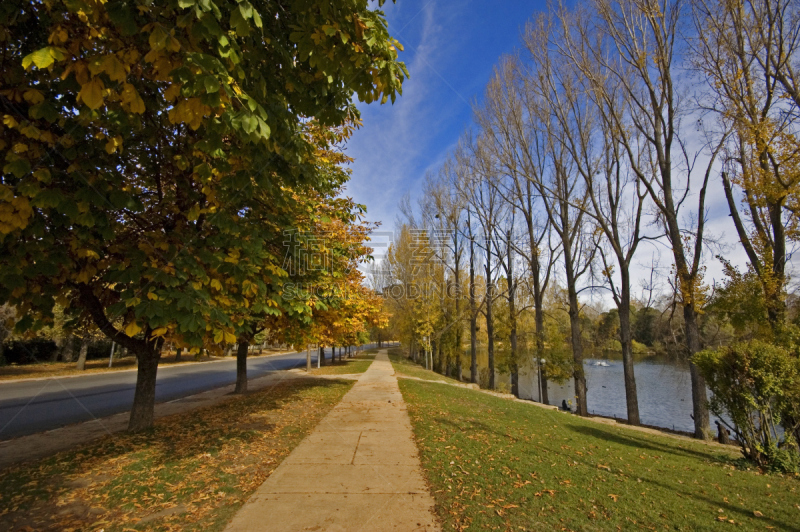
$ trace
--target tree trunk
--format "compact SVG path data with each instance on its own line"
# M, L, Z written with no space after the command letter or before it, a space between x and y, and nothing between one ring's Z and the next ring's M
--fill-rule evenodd
M513 258L511 246L511 232L509 231L507 235L507 273L510 332L509 338L510 348L511 391L515 397L519 398L519 369L517 349L517 319L515 305L515 285L513 265Z
M239 394L246 393L248 384L247 373L247 358L250 344L249 339L241 338L238 341L238 345L236 357L237 378L234 393Z
M152 427L154 418L154 406L158 365L160 357L160 341L155 344L142 342L136 352L138 364L135 391L129 422L128 430L133 432L147 429Z
M586 394L587 390L585 374L583 366L583 355L580 318L579 313L580 309L577 294L575 276L573 270L572 256L568 247L565 242L564 253L565 271L568 289L570 328L574 367L573 373L576 402L576 413L581 416L588 416L588 411Z
M699 439L710 439L709 415L705 381L695 364L690 359L690 374L692 386L693 414L695 429L695 437ZM699 328L696 311L690 303L684 306L684 324L689 358L700 350L700 339Z
M65 340L62 336L56 339L56 349L52 353L50 359L51 362L57 362L62 352L64 345ZM0 344L0 355L2 355L4 350L4 344L5 338Z
M81 371L85 370L85 365L87 357L89 344L89 340L86 338L81 339L81 345L77 362L77 370Z
M540 369L541 402L543 404L549 404L548 385L546 366L542 366Z
M511 323L510 344L511 374L511 392L515 397L519 397L519 373L517 357L517 341L516 318L512 317Z
M786 317L786 303L784 297L784 292L786 280L785 268L787 255L786 248L786 237L783 217L783 205L771 203L768 208L773 235L773 259L772 270L773 280L765 284L770 288L764 292L767 297L768 314L773 330L777 332L784 326Z
M178 347L176 348L176 352L175 361L177 362L181 360L181 356L183 349L182 347Z
M634 370L630 316L630 280L627 271L621 271L621 295L618 308L620 323L620 339L622 351L627 413L627 422L631 425L639 425L640 421L638 403L638 398Z
M487 338L487 349L489 372L489 389L493 391L496 387L495 378L494 343L494 326L492 310L493 304L492 300L494 291L491 281L487 284L486 305L486 316ZM487 265L487 280L489 277L490 271Z
M460 269L460 252L456 257L456 261L454 271L454 280L455 314L458 321L456 331L455 370L456 374L455 377L458 381L462 380L463 328L463 321L461 317L460 307L461 299L461 285L459 267Z
M474 251L474 239L470 228L469 277L469 294L470 316L470 382L478 384L477 352L476 348L477 336L477 312L475 296L475 280ZM468 215L468 227L470 227L470 220Z
M537 364L541 364L541 362L544 358L544 316L543 301L544 297L539 278L538 261L537 257L536 267L534 275L534 306ZM540 401L544 404L549 404L548 389L547 385L546 368L542 367L540 370L539 375L541 390L541 394Z
M61 354L61 358L63 362L72 363L74 358L73 351L73 343L74 338L71 336L67 336L64 341L64 346Z
M319 365L324 367L325 363L325 358L324 347L320 345L319 350Z

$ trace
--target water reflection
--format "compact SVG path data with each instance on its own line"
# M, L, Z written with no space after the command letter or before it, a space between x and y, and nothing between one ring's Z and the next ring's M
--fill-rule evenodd
M688 364L668 359L661 359L653 357L637 361L634 368L637 387L641 423L694 433L692 416L691 382ZM627 417L622 360L586 359L584 365L588 388L587 399L589 413L622 419ZM562 400L571 401L574 410L574 384L571 380L561 385L550 382L548 388L549 404L561 406ZM520 397L538 401L539 394L536 379L536 365L520 376ZM510 378L503 374L498 380L504 383ZM714 422L716 418L711 416L711 429L715 428Z

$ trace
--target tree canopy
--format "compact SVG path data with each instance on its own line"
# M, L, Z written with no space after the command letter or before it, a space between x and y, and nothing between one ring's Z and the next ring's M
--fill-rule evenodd
M235 341L236 317L244 309L254 313L302 312L297 300L285 301L279 292L287 274L281 267L283 234L336 195L347 176L330 154L361 120L353 100L393 102L407 73L381 11L369 9L366 1L223 2L180 0L163 2L135 1L13 1L0 5L0 76L2 179L0 187L0 300L17 306L20 332L49 324L57 301L76 322L91 322L112 339L138 353L140 383L145 372L154 380L160 344L167 335L188 347ZM136 399L131 424L136 429L152 423L147 414L136 423ZM339 219L352 220L353 205L340 205Z

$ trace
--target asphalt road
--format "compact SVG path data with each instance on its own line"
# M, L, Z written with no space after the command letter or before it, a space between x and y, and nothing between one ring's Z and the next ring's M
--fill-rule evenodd
M129 411L134 395L136 371L119 371L75 377L60 377L38 380L0 382L0 441L53 429L68 425ZM235 383L236 377L236 358L226 360L186 365L163 366L159 368L156 389L156 402L165 402ZM248 378L257 378L272 371L285 370L306 365L305 352L273 356L248 358ZM312 349L312 364L316 365L317 355Z

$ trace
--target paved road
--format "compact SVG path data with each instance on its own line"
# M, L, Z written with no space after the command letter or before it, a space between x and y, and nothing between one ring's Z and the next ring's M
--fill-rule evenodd
M17 382L13 381L0 382L0 441L111 415L129 410L133 399L136 376L136 371L121 371L74 377L65 377ZM166 366L159 368L156 390L156 402L165 402L235 383L236 377L235 357L227 360L187 365ZM273 371L305 366L305 352L248 359L248 378L256 378ZM316 364L317 355L312 351L312 363Z

